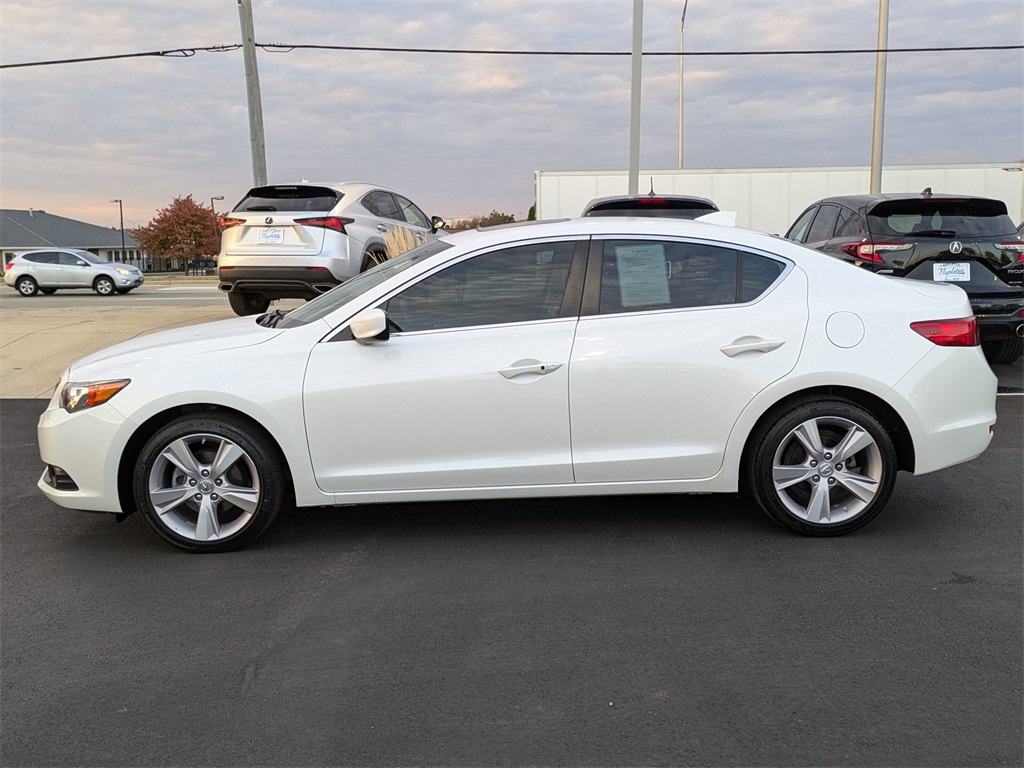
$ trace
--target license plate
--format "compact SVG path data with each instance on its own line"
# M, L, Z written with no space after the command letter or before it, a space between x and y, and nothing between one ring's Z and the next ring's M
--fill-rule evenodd
M970 262L942 262L933 264L933 280L938 281L964 282L970 280Z
M284 230L279 228L263 228L258 231L258 244L279 244L283 243L284 237Z

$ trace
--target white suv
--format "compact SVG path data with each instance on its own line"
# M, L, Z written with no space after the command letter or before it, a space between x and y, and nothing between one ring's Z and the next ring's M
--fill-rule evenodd
M110 262L90 252L76 249L40 249L20 252L7 264L4 273L5 284L16 289L23 296L33 296L38 293L51 294L60 289L93 289L98 295L125 294L144 283L143 273L133 265Z
M272 300L283 298L313 298L363 271L431 239L445 223L438 217L429 218L413 202L395 191L366 183L304 183L255 187L220 221L222 240L218 263L220 290L227 292L231 307L239 316L265 312Z

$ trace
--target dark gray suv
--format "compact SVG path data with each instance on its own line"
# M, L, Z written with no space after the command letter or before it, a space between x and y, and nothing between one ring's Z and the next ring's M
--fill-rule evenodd
M1021 356L1024 342L1024 244L1002 201L978 197L932 194L928 188L919 194L865 195L840 196L823 199L808 207L788 230L786 238L878 273L913 279L950 282L966 291L977 319L984 353L991 363L1012 363Z

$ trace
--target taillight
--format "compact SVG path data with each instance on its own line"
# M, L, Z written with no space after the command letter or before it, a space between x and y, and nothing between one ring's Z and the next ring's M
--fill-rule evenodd
M218 221L218 226L222 231L243 224L245 220L226 217L221 217Z
M878 244L868 241L864 241L859 243L847 243L842 245L842 250L849 255L860 260L875 263L884 264L885 262L880 254L884 252L897 251L912 248L914 244L908 243L884 243Z
M10 270L13 266L13 261L8 261L5 266L5 270Z
M1012 242L994 243L995 247L999 249L1017 253L1016 263L1024 262L1024 241L1014 241Z
M914 322L910 327L919 334L935 344L940 346L963 347L979 346L980 340L977 322L975 316L965 318Z
M345 225L355 222L353 218L335 217L331 217L321 217L301 219L296 219L294 223L308 226L319 227L345 233Z

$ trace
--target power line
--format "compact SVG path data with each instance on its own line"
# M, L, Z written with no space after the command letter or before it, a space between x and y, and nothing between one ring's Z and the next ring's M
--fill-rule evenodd
M631 55L630 51L546 51L422 48L363 46L256 44L268 53L287 53L297 50L324 50L364 52L411 53L428 54L460 54L506 56L618 57ZM1011 45L963 46L943 46L916 48L877 48L753 51L666 51L644 52L645 57L796 56L817 55L946 52L969 51L1007 51L1024 49L1024 44ZM210 52L217 53L241 49L241 44L207 46L89 57L10 64L0 64L0 69L10 69L147 57L186 58L194 56L198 52Z

